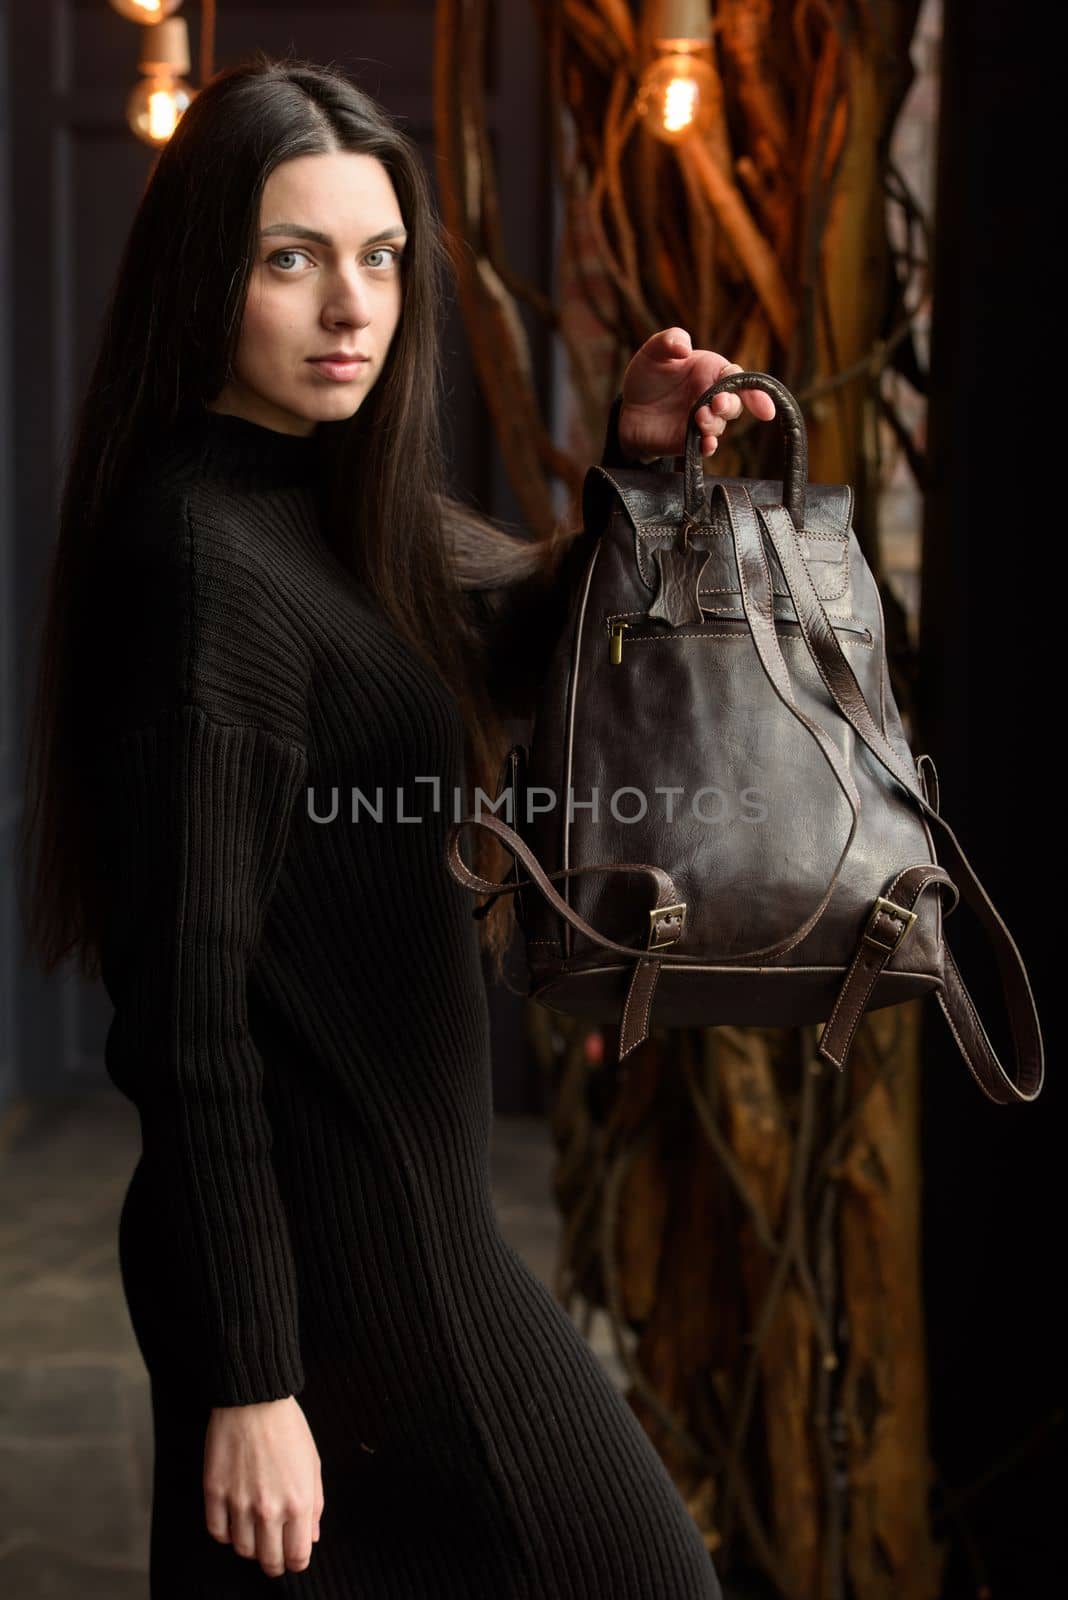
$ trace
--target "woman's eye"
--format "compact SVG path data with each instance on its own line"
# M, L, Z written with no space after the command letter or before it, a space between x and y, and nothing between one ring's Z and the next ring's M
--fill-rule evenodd
M370 252L368 256L379 255L386 253L393 257L393 262L399 261L400 257L400 251L392 247L376 247L376 249Z
M303 256L306 260L311 258L307 256L306 252L292 248L286 248L274 252L268 258L268 264L278 264L278 258L283 256L298 257ZM287 269L281 268L285 273ZM291 272L287 275L294 275Z

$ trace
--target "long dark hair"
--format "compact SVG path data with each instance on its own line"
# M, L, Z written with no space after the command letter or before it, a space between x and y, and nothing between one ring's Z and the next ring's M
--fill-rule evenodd
M196 96L154 165L130 229L74 432L49 578L27 762L22 845L22 916L31 949L47 974L70 954L88 979L100 975L98 904L79 820L79 662L89 620L78 614L79 571L134 453L187 408L214 400L231 372L257 243L262 189L271 171L288 158L340 149L373 155L388 169L408 232L400 318L382 375L352 419L317 425L328 432L327 535L339 558L370 587L402 634L456 694L465 718L468 796L477 784L492 796L508 739L488 692L471 593L553 573L569 540L562 527L539 541L513 536L448 493L442 436L443 374L439 339L444 293L452 268L419 150L379 104L334 68L258 52L214 76ZM511 895L504 895L480 923L480 938L498 976L514 924ZM471 866L497 880L510 859L485 830L476 830ZM418 444L400 451L398 439Z

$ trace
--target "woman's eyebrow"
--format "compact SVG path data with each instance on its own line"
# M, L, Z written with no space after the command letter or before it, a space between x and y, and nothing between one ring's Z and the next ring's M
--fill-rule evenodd
M279 222L261 230L261 237L283 235L304 238L332 248L333 242L329 235L301 225ZM363 247L399 237L407 238L407 232L401 223L383 230L363 241Z

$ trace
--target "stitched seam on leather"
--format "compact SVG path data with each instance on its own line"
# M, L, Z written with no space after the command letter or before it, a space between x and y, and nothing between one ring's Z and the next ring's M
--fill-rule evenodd
M660 521L640 521L633 524L635 530L641 539L655 536L668 537L677 535L678 527L676 522L670 520ZM846 557L848 557L848 534L840 532L830 533L812 531L804 528L799 536L807 541L835 542L846 548ZM730 530L712 522L694 524L694 531L698 533L708 533L726 537Z
M886 738L886 714L887 694L889 687L889 671L884 642L879 680L879 707L880 715L879 726L884 738ZM879 629L881 638L885 641L886 636L884 611L881 594L878 583L872 574L871 582L874 590L879 619Z
M575 713L578 697L578 684L582 655L582 646L589 598L595 567L600 554L601 543L598 539L588 563L582 597L578 610L575 632L575 647L569 686L568 726L565 768L565 795L574 793L571 782L573 774ZM569 807L565 804L563 817L562 866L565 870L570 866L570 835L572 820L568 815ZM565 959L572 953L573 941L570 935L570 924L562 918L563 925L559 942L562 954ZM563 879L564 892L562 898L574 909L570 894L570 879Z
M649 976L646 988L645 1004L641 1022L641 1027L644 1034L648 1031L649 1013L659 974L654 973Z
M713 961L702 963L696 960L688 962L672 961L668 953L659 958L663 967L676 974L686 974L715 971L736 975L758 976L761 980L774 977L795 978L800 974L841 975L842 965L814 966L805 964L791 963L778 967L763 965L746 967ZM558 976L554 974L550 980L554 984L564 978L600 977L607 974L631 971L622 961L610 961L606 958L604 962L588 968L569 967ZM930 971L906 968L886 968L883 975L892 978L933 980ZM526 942L556 944L556 940ZM934 979L936 986L942 980Z
M869 969L867 982L859 992L860 1003L853 1020L849 1025L841 1055L837 1057L831 1056L832 1060L839 1064L845 1058L858 1025L881 968L873 970ZM841 1007L851 986L855 973L863 958L865 948L862 940L850 966L847 976L841 987L833 1010L826 1026L826 1031L832 1030ZM823 1035L819 1043L823 1045Z
M645 1006L640 1025L643 1034L647 1032L648 1026L649 1009L655 985L654 980L643 972L639 981L646 986ZM633 980L628 989L627 997L621 1022L621 1032L625 1037L628 1016L634 991ZM645 962L638 964L644 966Z
M642 541L654 537L667 540L677 537L678 530L675 524L634 523L633 528L638 541L637 556L640 575L647 586L652 586L652 578L649 570L648 552ZM814 534L802 533L802 537L808 540L818 540L833 541L842 545L845 554L842 561L842 579L839 587L829 586L825 592L816 590L822 600L835 600L845 595L850 583L850 555L848 534ZM698 532L705 532L723 537L730 537L730 530L707 525L704 529L698 528ZM738 593L734 588L713 586L697 591L707 593Z
M939 869L935 871L925 871L913 896L909 909L914 909L927 884L933 881L943 882L937 862L933 861L931 865ZM898 885L910 869L906 868L894 878L884 898L892 899Z
M937 863L937 855L927 817L923 811L918 811L918 815L933 863ZM944 938L943 919L943 905L941 892L936 897L936 929L938 946L941 947Z
M832 526L845 532L847 537L851 526L853 509L855 505L855 491L850 483L832 487L844 489L844 496L834 496L828 505L820 504L820 510ZM633 512L629 503L634 490L629 486L619 482L616 474L632 472L638 469L613 467L611 471L599 464L594 470L610 482L632 523L637 527L640 520ZM702 469L703 487L707 495L712 492L716 484L727 486L737 486L738 481L717 474L705 475ZM781 492L783 484L781 480L742 480L778 484ZM641 471L643 488L647 482L648 469L643 467ZM775 503L781 503L781 493Z
M981 1083L980 1075L949 1010L948 1000L940 990L936 996L948 1024L958 1045L963 1058L976 1079L976 1081ZM996 1063L1000 1068L1000 1062Z
M985 1041L995 1062L1000 1066L997 1056L981 1022L958 970L956 975L960 998L973 1025L981 1050ZM1014 1052L1018 1046L1018 1042L1015 1028L1011 1026L1011 1014L1010 1017L1010 1031L1012 1036Z
M852 613L839 613L832 611L826 611L827 616L842 622L853 622L868 631L866 622ZM613 611L605 620L617 620L628 617L645 618L649 613L645 610ZM709 620L732 620L745 621L743 612L731 612L725 614L723 618L717 617ZM698 594L715 593L737 593L733 590L699 588ZM778 617L777 621L794 622L796 618L786 617Z
M634 988L633 979L631 984L628 988L628 993L621 1021L621 1033L626 1036L628 1016Z

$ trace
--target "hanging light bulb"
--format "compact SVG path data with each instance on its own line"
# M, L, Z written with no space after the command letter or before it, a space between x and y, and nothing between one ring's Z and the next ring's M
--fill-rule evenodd
M146 143L158 147L164 145L172 135L181 116L191 103L196 92L182 75L189 71L190 62L187 25L184 19L174 18L146 30L142 39L140 70L145 75L128 97L126 108L127 121L135 134Z
M149 25L158 23L175 11L183 0L108 0L113 9L123 17L136 22Z
M707 0L653 0L648 35L654 56L643 73L637 89L635 107L650 134L667 143L678 143L710 128L720 94L719 79L711 61L710 36L712 27Z

